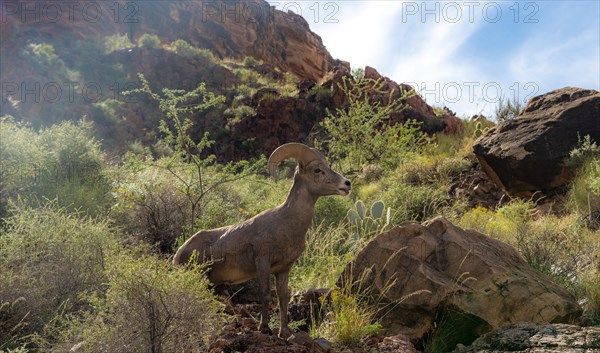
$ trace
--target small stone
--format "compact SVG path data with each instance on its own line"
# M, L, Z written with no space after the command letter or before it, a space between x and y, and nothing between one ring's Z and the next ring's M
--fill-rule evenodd
M319 338L313 341L325 352L329 352L332 348L332 343L327 340L323 338Z
M241 329L256 331L258 328L258 324L254 318L248 317L243 317L238 319L239 325L243 328Z
M295 333L288 338L287 341L297 345L305 345L306 343L310 343L313 341L312 340L308 333L301 331L296 333Z

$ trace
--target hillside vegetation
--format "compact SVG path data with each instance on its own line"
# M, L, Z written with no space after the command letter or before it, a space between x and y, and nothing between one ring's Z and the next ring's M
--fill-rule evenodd
M223 301L213 294L200 266L173 268L168 260L178 245L195 231L235 223L283 202L290 185L294 163L285 164L278 180L267 178L265 157L258 155L233 163L218 163L214 150L228 147L215 145L214 135L199 133L192 117L201 112L225 116L231 124L253 108L244 104L260 85L275 88L280 95L297 95L289 80L269 81L255 70L257 63L250 59L243 63L223 61L220 65L231 67L239 82L226 93L210 91L203 84L192 90L157 90L142 76L138 88L129 92L156 104L159 130L152 143L133 143L119 159L104 152L89 122L63 122L46 127L33 127L6 116L0 119L1 188L0 201L0 352L66 352L78 344L82 352L200 352L231 318L225 313ZM600 156L594 141L583 141L571 157L580 166L561 210L550 214L540 211L533 200L512 199L494 207L473 206L467 196L450 195L451 186L469 173L475 163L470 148L485 127L479 122L463 121L465 129L459 135L424 134L414 120L403 124L389 124L389 114L402 106L382 107L359 92L342 111L322 111L318 139L302 141L315 145L327 154L332 167L351 179L355 188L350 197L322 197L317 204L314 222L307 235L307 248L293 269L290 281L293 290L333 287L332 304L320 323L309 323L313 335L325 336L339 346L355 346L382 328L377 322L378 308L369 307L359 295L335 286L340 273L357 252L377 233L406 221L424 221L440 214L460 226L474 229L513 245L531 266L547 274L581 300L591 323L600 323L600 275L597 262L600 233ZM177 53L213 60L209 54L178 41L169 45ZM99 105L107 121L117 121L110 104ZM140 46L159 46L153 37L140 38ZM316 102L328 94L314 87ZM358 219L357 207L371 210ZM249 154L256 150L249 144Z

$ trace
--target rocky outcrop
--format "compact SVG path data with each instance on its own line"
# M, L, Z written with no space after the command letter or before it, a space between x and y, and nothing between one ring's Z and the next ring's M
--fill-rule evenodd
M471 230L462 230L441 217L422 224L407 222L374 238L346 268L340 280L340 285L361 285L361 288L373 288L375 297L383 297L383 304L389 303L390 311L381 321L388 333L401 333L406 335L414 342L427 340L429 344L437 344L439 349L447 351L454 348L457 343L469 344L479 336L492 330L516 322L529 321L539 323L555 323L568 322L581 314L581 309L574 298L544 275L530 267L511 246Z
M451 184L449 192L450 196L453 200L462 199L466 199L469 203L470 208L478 206L482 206L489 209L495 209L501 206L510 200L510 199L502 189L496 185L482 169L480 164L473 158L473 162L470 169L462 173L460 178L459 178Z
M245 147L237 149L231 156L237 158L243 157L242 149L251 155L263 153L267 154L283 143L298 141L305 141L316 123L326 115L325 108L331 108L331 104L326 102L315 103L307 99L292 97L275 97L263 99L253 99L256 114L242 117L240 121L231 126L231 136L234 141L245 142ZM250 145L250 141L255 142Z
M216 142L211 151L223 162L270 153L276 147L284 143L296 141L309 141L319 129L318 123L328 112L344 107L345 99L337 84L350 73L350 64L333 60L317 35L311 31L303 18L290 12L286 13L276 10L265 1L143 1L133 2L124 0L77 3L60 0L49 3L31 0L8 2L2 28L2 64L0 70L5 95L10 97L8 103L0 105L0 115L9 114L36 127L46 126L65 120L91 120L104 146L116 153L122 152L134 140L150 145L161 135L157 130L158 122L164 118L156 103L144 95L126 96L122 92L139 87L138 73L143 73L156 93L165 88L191 90L203 82L209 91L226 96L224 106L197 113L190 117L193 123L190 133L197 140L207 131ZM248 70L243 64L215 62L209 54L176 52L166 44L182 38L193 46L210 49L216 56L243 59L246 55L262 60L262 64L250 65L255 71L278 82L284 82L284 72L291 72L300 78L297 96L280 94L274 87L265 92L259 85L250 84L234 74L237 69ZM424 131L432 132L444 130L444 121L436 117L432 108L418 95L405 99L406 110L392 114L391 121L400 123L412 119L422 122ZM373 68L367 67L364 72L367 77L380 82L382 90L370 90L372 101L386 103L401 96L401 90L410 90L409 86L399 84L381 75ZM239 115L225 111L240 94L236 89L244 83L261 92L242 104L252 107ZM121 37L118 41L114 35L126 35L134 43L145 33L158 35L162 43L157 47L128 47ZM332 78L318 88L318 81L335 66Z
M567 184L573 176L573 170L565 163L565 159L577 144L579 139L589 134L593 141L600 142L600 91L569 87L565 87L531 99L520 115L516 119L502 122L492 128L475 142L473 149L483 168L493 180L510 194L516 196L529 196L537 191L548 193Z
M462 120L454 115L449 114L443 115L444 131L447 134L456 136L460 135L464 132L465 128L464 123L463 125Z
M492 353L527 353L531 352L540 353L581 353L596 352L600 351L600 327L582 327L562 324L546 325L537 325L530 323L517 323L487 334L481 337L468 347L459 347L453 353L477 353L481 352Z
M437 117L432 107L427 104L418 94L409 95L407 99L404 94L412 91L413 89L410 85L404 84L399 84L387 77L383 76L374 68L367 66L364 70L364 78L368 80L367 94L371 103L378 103L384 106L389 105L392 101L402 100L405 108L390 115L390 121L394 123L402 123L408 120L415 120L422 123L422 129L427 132L432 133L442 131L445 127L444 120ZM344 93L343 88L343 80L347 81L350 88L354 83L347 67L340 65L333 70L331 79L325 82L323 86L329 88L332 92L334 103L338 108L344 108L347 104L347 98Z

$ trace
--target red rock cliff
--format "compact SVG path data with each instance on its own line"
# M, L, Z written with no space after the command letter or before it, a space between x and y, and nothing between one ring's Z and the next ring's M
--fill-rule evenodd
M264 0L201 1L195 0L175 1L77 1L59 0L48 2L36 0L19 0L3 3L2 14L2 38L3 46L9 42L17 48L32 39L50 42L68 35L75 38L98 37L127 33L134 43L143 33L157 34L164 43L181 38L193 45L211 49L218 56L242 59L246 56L252 56L285 71L291 72L302 78L318 80L332 67L334 61L317 34L311 31L307 23L301 16L277 10Z

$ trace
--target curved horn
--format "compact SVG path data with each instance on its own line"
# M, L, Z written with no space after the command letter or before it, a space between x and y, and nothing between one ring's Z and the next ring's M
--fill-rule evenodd
M300 143L287 143L277 148L271 155L268 162L268 170L270 175L274 177L276 174L276 168L282 161L288 158L294 158L304 164L306 164L316 159L324 159L321 153L315 149Z

